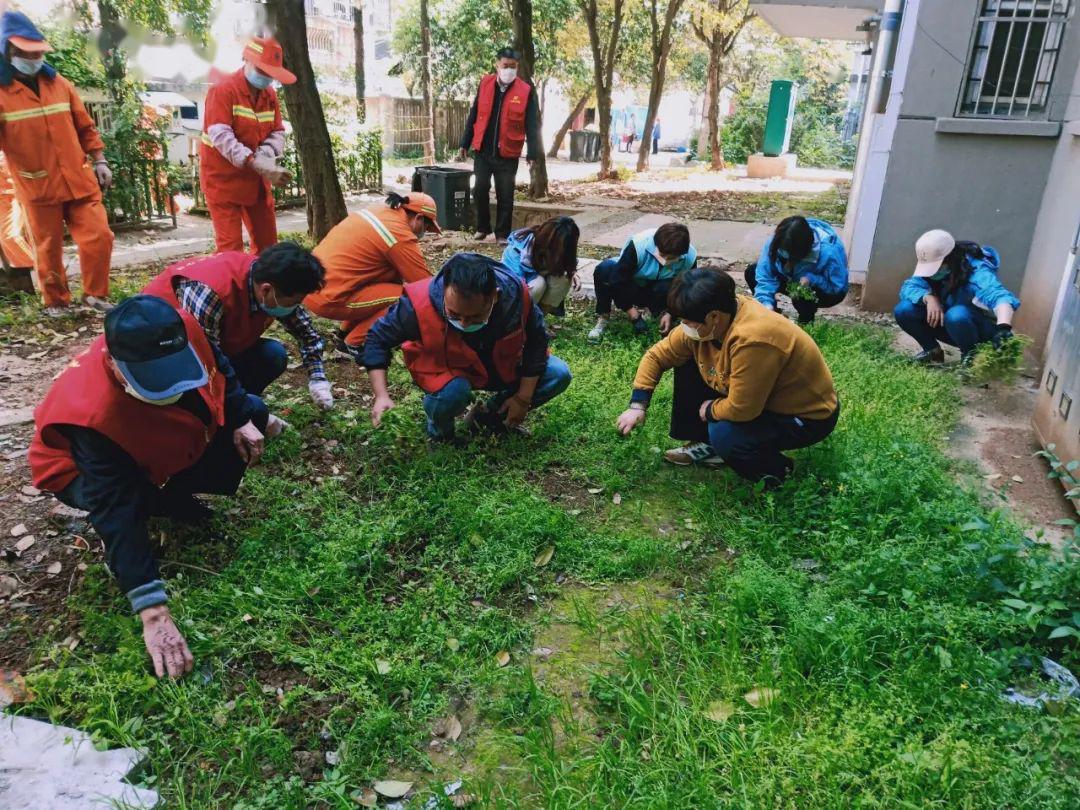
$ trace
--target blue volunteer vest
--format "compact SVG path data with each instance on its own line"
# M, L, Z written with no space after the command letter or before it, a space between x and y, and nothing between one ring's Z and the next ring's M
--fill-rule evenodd
M627 246L633 245L637 254L638 268L634 276L635 283L642 284L671 279L686 270L694 266L697 256L697 250L692 244L687 253L674 262L662 266L659 261L659 253L655 244L655 238L656 228L641 232L627 241Z

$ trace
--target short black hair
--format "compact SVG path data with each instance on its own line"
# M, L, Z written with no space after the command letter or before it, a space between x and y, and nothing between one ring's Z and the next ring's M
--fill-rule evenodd
M703 323L709 313L717 310L731 315L735 314L737 305L734 279L724 271L705 268L694 268L677 276L671 287L668 297L668 310L673 316L699 323Z
M689 252L690 246L690 235L687 226L680 223L666 223L657 228L654 237L654 243L661 254L665 256L682 256Z
M307 249L292 241L283 241L264 249L252 265L251 273L253 281L258 284L270 283L277 292L290 297L300 294L308 294L322 289L325 283L325 269L319 260Z
M521 61L520 53L512 47L503 47L496 53L496 59L507 58L517 61Z
M793 265L801 261L809 255L813 247L814 241L814 232L806 218L799 215L784 218L777 226L770 247L769 255L771 264L776 264L780 258L778 252L781 248L786 251L789 257L788 261Z
M488 297L495 292L497 285L495 270L496 261L479 253L460 252L450 257L441 269L446 287L453 286L461 295Z

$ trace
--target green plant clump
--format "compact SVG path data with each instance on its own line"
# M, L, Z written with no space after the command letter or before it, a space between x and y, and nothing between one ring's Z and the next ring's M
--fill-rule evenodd
M985 342L976 347L969 370L970 379L977 384L985 384L996 381L1011 385L1015 382L1023 367L1025 350L1033 342L1030 337L1020 334L1015 334L996 347L990 342Z

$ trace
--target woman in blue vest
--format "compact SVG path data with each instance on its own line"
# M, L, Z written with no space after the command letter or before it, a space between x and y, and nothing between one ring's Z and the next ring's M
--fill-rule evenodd
M656 228L643 231L629 239L619 257L606 259L597 265L594 275L596 298L597 323L587 336L590 343L598 343L607 327L613 303L630 317L635 333L644 335L649 329L642 310L647 309L660 318L660 333L665 336L671 327L671 317L667 310L667 295L673 280L681 273L696 266L697 252L691 243L688 228L680 223L667 223Z
M764 245L758 263L747 266L745 280L755 298L765 306L778 311L776 297L778 293L788 294L798 314L799 323L812 323L819 309L835 306L844 300L849 287L849 274L846 254L840 238L831 226L820 220L792 215L779 223L772 238ZM791 295L795 286L802 286L813 293L808 297L803 290Z
M566 215L548 219L538 226L520 229L510 234L508 244L502 255L502 265L526 282L533 302L546 314L564 315L564 302L571 288L577 289L581 286L577 276L577 253L580 231L575 221Z
M998 347L1013 334L1011 326L1014 313L1020 306L1020 300L998 280L1000 257L994 248L967 241L958 242L946 231L934 230L924 234L916 244L917 263L913 276L905 281L900 290L900 300L893 311L898 325L918 342L922 350L914 359L926 365L944 363L944 353L940 341L958 347L965 362L969 361L976 346L987 341Z

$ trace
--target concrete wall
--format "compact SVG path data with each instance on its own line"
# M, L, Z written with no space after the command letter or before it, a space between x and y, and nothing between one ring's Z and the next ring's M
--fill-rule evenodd
M914 242L926 229L948 228L958 238L993 244L1003 256L1002 280L1016 292L1020 292L1058 139L1059 122L1064 118L1069 94L1080 58L1080 21L1075 18L1067 25L1051 93L1053 101L1041 121L1010 122L957 118L956 113L980 0L926 0L910 4L903 26L910 54L898 54L898 67L906 65L906 74L898 78L904 91L889 98L896 127L882 126L875 138L891 138L891 143L871 146L871 152L889 153L867 266L864 306L884 311L895 305L897 289L914 267Z

